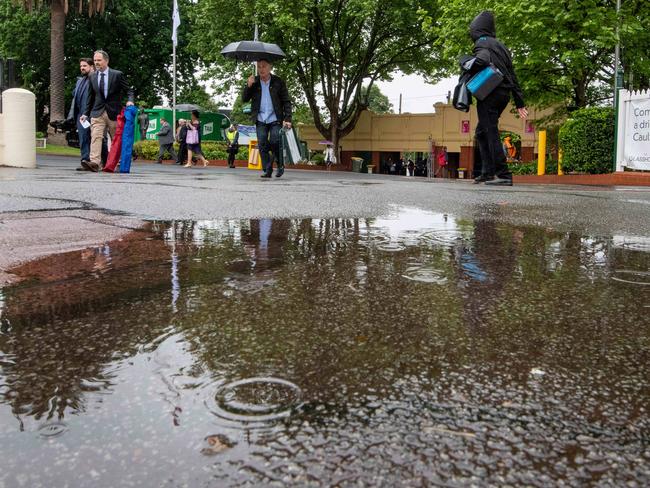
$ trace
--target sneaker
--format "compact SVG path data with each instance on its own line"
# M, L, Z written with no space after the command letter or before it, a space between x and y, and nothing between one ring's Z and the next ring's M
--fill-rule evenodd
M284 167L281 167L277 169L275 177L280 178L284 173Z
M493 179L485 182L485 185L496 186L512 186L513 184L512 179L506 178L495 178Z
M272 173L268 173L266 172L264 173L259 177L264 178L270 178L272 177Z

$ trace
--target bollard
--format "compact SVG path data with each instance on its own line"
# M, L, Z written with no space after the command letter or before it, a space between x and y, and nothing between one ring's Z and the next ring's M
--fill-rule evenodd
M537 175L545 175L545 169L546 147L546 130L539 131L538 150L538 164Z
M28 168L36 168L35 129L35 95L27 90L15 88L7 90L2 93L2 105L3 111L0 115L0 166L6 166Z
M564 175L562 168L563 152L561 148L558 151L558 175Z

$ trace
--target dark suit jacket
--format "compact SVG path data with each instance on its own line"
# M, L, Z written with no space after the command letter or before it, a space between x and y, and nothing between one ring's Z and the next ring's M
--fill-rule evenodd
M91 90L87 76L82 76L77 78L77 81L72 96L72 101L69 113L68 114L68 119L72 119L76 122L80 115L82 114L86 107Z
M275 114L279 122L285 121L292 122L292 105L286 84L282 79L275 75L271 74L269 89ZM243 102L251 101L251 117L254 125L257 121L257 117L260 109L262 90L259 76L255 76L255 81L250 88L246 85L244 89L242 98Z
M108 94L106 99L99 89L99 72L95 71L89 75L89 79L91 87L90 93L84 114L90 117L99 117L105 110L110 120L116 120L122 108L123 93L126 93L129 101L134 102L134 96L133 89L129 86L123 73L115 69L109 68L108 81Z

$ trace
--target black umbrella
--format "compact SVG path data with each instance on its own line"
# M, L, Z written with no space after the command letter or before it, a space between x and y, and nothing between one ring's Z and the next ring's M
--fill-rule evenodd
M199 106L194 104L187 103L183 103L185 104L177 104L175 107L177 111L186 112L190 112L194 110L201 112L204 110Z
M285 54L280 47L275 44L258 41L240 41L231 43L221 50L221 54L226 57L241 61L256 61L265 59L271 62L279 60L285 57Z

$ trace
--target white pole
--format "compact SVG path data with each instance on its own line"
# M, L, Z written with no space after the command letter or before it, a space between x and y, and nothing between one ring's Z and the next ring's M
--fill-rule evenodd
M257 22L255 22L254 39L257 43L258 39L258 26ZM257 66L256 62L253 62L255 76L257 76L258 72L257 71Z
M172 110L173 116L172 114L173 120L172 129L175 134L176 128L176 43L173 43L173 91Z

